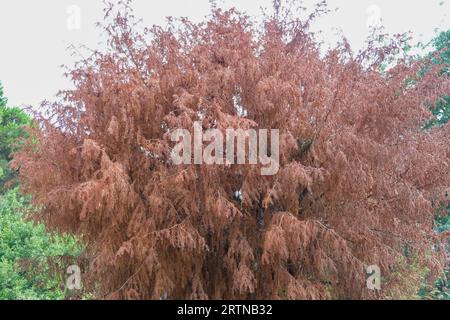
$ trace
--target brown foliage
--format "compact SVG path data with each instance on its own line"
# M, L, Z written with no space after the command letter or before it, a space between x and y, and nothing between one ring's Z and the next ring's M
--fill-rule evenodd
M67 73L75 85L75 90L63 92L61 101L46 106L48 113L39 117L42 130L34 133L38 140L14 158L25 189L42 208L41 216L51 227L84 234L92 256L88 274L100 284L97 293L99 298L157 299L161 297L202 299L261 298L277 299L384 298L388 293L374 293L366 288L365 266L379 264L384 275L402 271L398 267L400 261L412 257L437 273L445 257L440 247L441 241L433 231L433 218L449 189L450 126L425 132L422 127L429 115L428 104L450 89L449 83L427 62L398 58L384 74L378 71L402 48L405 38L397 35L381 46L374 36L364 51L354 54L344 39L339 46L323 55L308 28L315 16L326 10L322 4L306 19L298 20L287 9L277 6L275 15L266 15L261 25L239 12L215 9L205 22L196 25L185 19L171 22L167 28L153 27L138 33L129 9L107 10L109 51L95 52ZM168 133L175 128L191 129L202 115L204 128L257 128L280 129L281 172L274 176L261 176L258 166L246 165L224 166L190 165L174 166L170 160L171 144ZM236 100L245 108L247 116L238 115ZM429 70L423 78L417 75L425 66ZM243 199L234 196L240 189Z

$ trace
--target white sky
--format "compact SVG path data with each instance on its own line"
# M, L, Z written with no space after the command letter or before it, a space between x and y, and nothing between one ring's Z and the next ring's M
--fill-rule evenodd
M103 39L94 24L102 19L102 0L3 0L0 7L0 78L10 105L29 105L38 106L43 99L52 99L57 91L68 87L69 83L62 76L62 70L59 66L63 64L70 64L74 61L66 49L69 44L85 44L92 48L98 47L98 43ZM437 29L442 30L450 29L450 0L328 0L329 6L340 10L316 22L316 29L323 30L323 37L328 41L335 41L336 30L341 30L356 50L362 46L368 33L368 24L381 18L389 33L412 31L416 41L427 42L435 36ZM163 24L166 16L187 16L196 22L209 13L209 0L134 0L135 15L144 20L144 25ZM272 0L218 0L226 8L234 6L252 15L259 15L261 7L270 7ZM69 26L76 26L76 19L70 19L75 12L68 13L68 8L73 5L80 7L80 29L74 29ZM316 0L305 0L305 5L310 7Z

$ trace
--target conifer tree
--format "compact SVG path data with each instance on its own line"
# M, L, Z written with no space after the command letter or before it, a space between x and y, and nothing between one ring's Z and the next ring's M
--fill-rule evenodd
M424 121L430 118L429 103L450 92L450 83L431 60L398 59L394 65L383 73L378 70L404 48L405 37L373 37L362 52L353 52L345 40L324 54L309 28L314 19L328 10L322 3L308 16L275 2L275 14L266 14L261 24L234 9L224 11L216 7L205 21L196 24L187 19L173 20L166 28L155 26L139 32L130 9L110 7L106 12L105 32L109 35L109 50L82 59L68 74L76 89L63 92L60 101L46 105L48 112L35 117L43 130L32 133L38 139L15 157L25 190L32 194L34 203L42 207L41 218L52 228L83 234L92 255L88 278L99 281L97 297L109 299L178 299L330 299L386 298L413 293L421 283L422 270L431 269L431 278L442 272L446 257L442 239L434 230L434 215L448 200L450 173L450 125L428 131L422 129ZM203 129L256 128L280 130L280 172L273 176L261 176L259 165L174 165L170 159L171 147L170 132L179 128L191 130L195 121L202 121ZM366 267L379 265L383 279L382 291L370 291L366 285ZM424 68L430 71L422 78L418 72Z

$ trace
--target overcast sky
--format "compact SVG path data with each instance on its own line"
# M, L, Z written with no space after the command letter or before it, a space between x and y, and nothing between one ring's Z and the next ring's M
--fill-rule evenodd
M3 0L0 7L0 80L3 84L10 105L39 105L42 100L51 99L58 90L66 88L70 85L63 77L60 65L73 63L73 59L66 49L69 44L85 44L94 49L102 39L99 30L93 25L102 19L102 0ZM348 38L355 49L361 48L368 33L368 26L381 18L389 33L412 31L416 41L427 42L435 36L437 30L450 29L450 0L328 0L330 8L338 8L337 12L318 21L315 28L323 31L323 37L330 42L336 41L336 30L340 30ZM209 13L209 0L133 0L137 16L143 19L145 25L163 24L166 16L187 16L196 22ZM221 0L217 2L226 8L234 6L253 15L260 14L260 7L270 7L272 0ZM307 0L305 6L310 6L317 1Z

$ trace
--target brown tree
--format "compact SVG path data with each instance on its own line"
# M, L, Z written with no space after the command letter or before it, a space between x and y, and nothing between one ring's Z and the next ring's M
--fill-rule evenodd
M326 12L326 5L320 4L305 19L299 19L294 7L281 6L274 0L274 14L265 14L261 23L235 10L214 9L204 22L196 24L186 19L170 20L167 28L154 26L140 32L128 5L107 8L104 29L109 37L109 49L104 52L95 51L67 73L76 88L61 93L60 101L45 105L46 111L35 117L42 127L23 151L15 156L24 188L41 208L40 217L52 228L82 234L88 245L90 259L89 278L96 286L97 297L111 299L158 299L162 297L197 299L330 299L389 298L415 290L419 282L418 269L429 267L432 276L439 274L446 258L441 246L442 241L433 230L434 216L448 200L450 176L450 125L426 131L422 127L430 115L429 104L450 91L450 82L438 74L441 69L428 62L398 57L407 37L374 34L363 51L354 54L345 39L334 49L323 52L309 28L316 16ZM170 156L172 146L168 133L177 128L192 129L194 121L202 120L203 128L263 128L280 130L280 172L273 176L261 176L259 165L173 165ZM367 290L365 268L370 265L380 266L384 281L380 292Z

